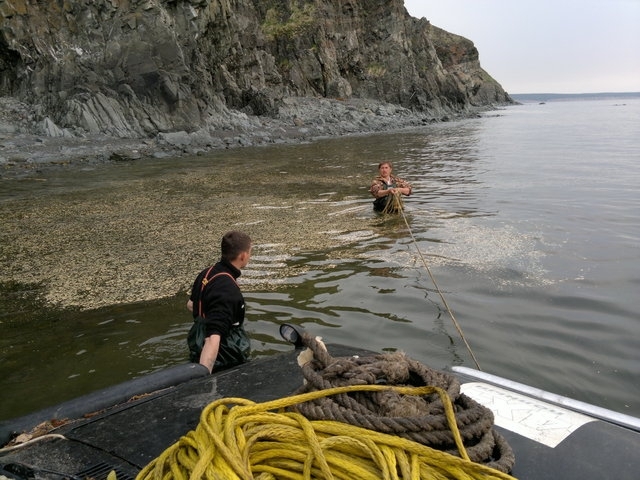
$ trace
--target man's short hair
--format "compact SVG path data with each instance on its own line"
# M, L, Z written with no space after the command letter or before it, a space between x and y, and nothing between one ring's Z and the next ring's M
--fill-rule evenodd
M248 252L251 247L251 238L243 232L237 231L229 231L222 237L221 246L221 255L222 259L230 262L236 259L243 252Z

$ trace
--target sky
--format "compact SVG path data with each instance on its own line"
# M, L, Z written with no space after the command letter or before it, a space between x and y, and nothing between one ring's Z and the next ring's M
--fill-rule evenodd
M481 65L509 94L528 93L584 93L607 92L640 92L640 0L405 0L405 8L414 17L427 19L433 25L472 40L479 52Z

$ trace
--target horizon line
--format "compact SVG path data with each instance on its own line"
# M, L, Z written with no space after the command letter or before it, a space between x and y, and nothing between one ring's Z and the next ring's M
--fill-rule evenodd
M633 94L640 95L640 91L598 91L596 92L534 92L528 92L514 93L506 92L510 95L604 95L627 94Z

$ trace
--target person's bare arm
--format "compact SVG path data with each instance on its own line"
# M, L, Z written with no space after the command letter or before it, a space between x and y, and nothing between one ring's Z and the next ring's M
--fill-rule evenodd
M204 345L200 357L199 363L207 367L210 373L212 372L215 361L217 357L220 345L221 338L219 334L215 334L205 338Z

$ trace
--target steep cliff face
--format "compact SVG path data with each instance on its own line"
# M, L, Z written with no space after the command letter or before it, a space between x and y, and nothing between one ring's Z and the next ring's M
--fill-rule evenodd
M277 116L284 99L294 96L337 98L371 98L427 112L461 112L473 106L511 102L504 90L480 67L477 50L470 41L408 16L402 0L50 0L0 0L0 96L12 96L36 106L37 114L72 132L106 133L118 137L153 136L159 132L192 131L233 110L253 115Z

